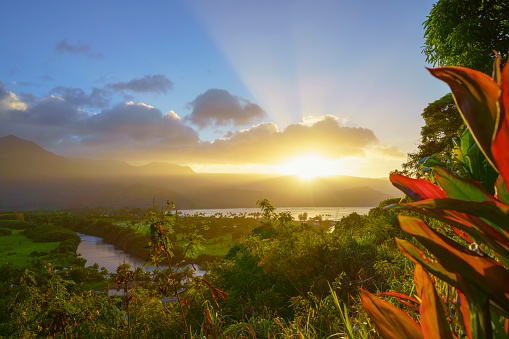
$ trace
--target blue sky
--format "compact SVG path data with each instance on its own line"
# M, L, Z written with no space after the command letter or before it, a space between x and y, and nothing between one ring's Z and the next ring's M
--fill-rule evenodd
M423 122L420 114L426 105L447 93L447 87L429 75L421 48L424 42L422 25L434 1L217 1L186 1L21 1L4 3L0 25L0 136L12 134L38 143L50 151L66 156L119 159L135 164L159 161L189 165L198 171L233 172L249 171L291 173L291 168L311 161L333 173L377 177L384 176L405 161L405 154L415 150Z

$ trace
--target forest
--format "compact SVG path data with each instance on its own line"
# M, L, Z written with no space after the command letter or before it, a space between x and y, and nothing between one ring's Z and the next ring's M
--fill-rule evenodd
M418 150L410 155L402 170L390 174L391 183L401 191L401 197L382 201L366 215L352 213L331 225L301 218L294 220L288 212L278 212L268 199L258 199L259 215L179 216L172 201L148 210L89 209L46 211L11 211L0 214L0 337L117 338L500 338L509 336L509 191L506 184L509 179L509 70L506 53L479 53L479 60L468 62L471 54L456 51L474 45L480 50L488 39L494 49L507 47L508 35L483 35L483 29L471 34L472 17L485 22L499 21L501 30L508 27L507 11L496 1L477 6L459 6L460 1L438 0L425 23L425 55L439 67L429 69L430 74L446 83L452 93L428 105L422 115L425 121ZM80 240L76 232L98 236L160 268L151 272L120 265L115 272L109 273L97 265L89 266L76 252ZM193 275L193 264L198 264L208 272L201 277ZM220 241L225 253L212 253L212 246ZM111 285L124 293L108 295ZM488 64L494 65L492 75L485 74ZM449 42L454 38L458 45Z

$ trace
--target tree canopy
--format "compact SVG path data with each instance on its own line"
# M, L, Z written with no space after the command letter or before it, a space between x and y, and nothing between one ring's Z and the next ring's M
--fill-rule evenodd
M423 23L425 30L425 43L422 51L426 56L426 61L436 66L460 66L478 70L491 75L494 56L493 50L500 52L502 56L502 63L506 62L509 49L509 2L505 0L438 0L431 10L427 20Z
M402 164L403 172L408 175L413 174L417 174L419 167L418 161L422 158L437 154L437 160L445 162L451 155L453 146L452 138L457 136L459 128L463 125L463 121L457 109L451 93L448 93L443 97L431 103L423 110L422 114L425 124L421 129L421 139L416 152L408 154L408 158L406 163Z

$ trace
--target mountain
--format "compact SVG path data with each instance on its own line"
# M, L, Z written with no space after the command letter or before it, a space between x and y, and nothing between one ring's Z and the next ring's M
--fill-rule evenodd
M174 200L179 209L212 208L230 208L255 207L258 200L267 198L274 206L283 207L329 206L334 207L376 206L380 201L400 195L387 179L379 179L338 176L318 178L306 182L294 176L283 176L272 174L239 174L196 173L190 167L158 162L154 162L141 166L133 166L125 162L113 160L95 160L76 158L68 158L51 153L32 142L10 135L0 139L0 210L93 207L140 207L163 206L167 200Z
M12 135L0 138L0 155L2 160L0 163L0 177L3 179L15 179L59 177L81 176L86 172L77 165L73 163L63 156L59 156L45 150L33 142L22 139Z

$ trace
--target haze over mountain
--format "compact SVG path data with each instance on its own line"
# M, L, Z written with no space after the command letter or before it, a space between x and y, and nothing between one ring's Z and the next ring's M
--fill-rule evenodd
M152 207L153 201L158 205L163 205L167 199L173 200L179 209L196 208L228 208L255 207L257 200L267 198L277 207L304 206L375 206L382 200L399 195L387 179L378 179L343 176L320 177L312 180L303 180L295 176L285 176L268 174L196 173L189 167L159 162L155 162L140 166L133 166L125 162L114 160L94 160L63 157L47 151L33 142L11 135L0 138L0 210L50 208L95 207Z

